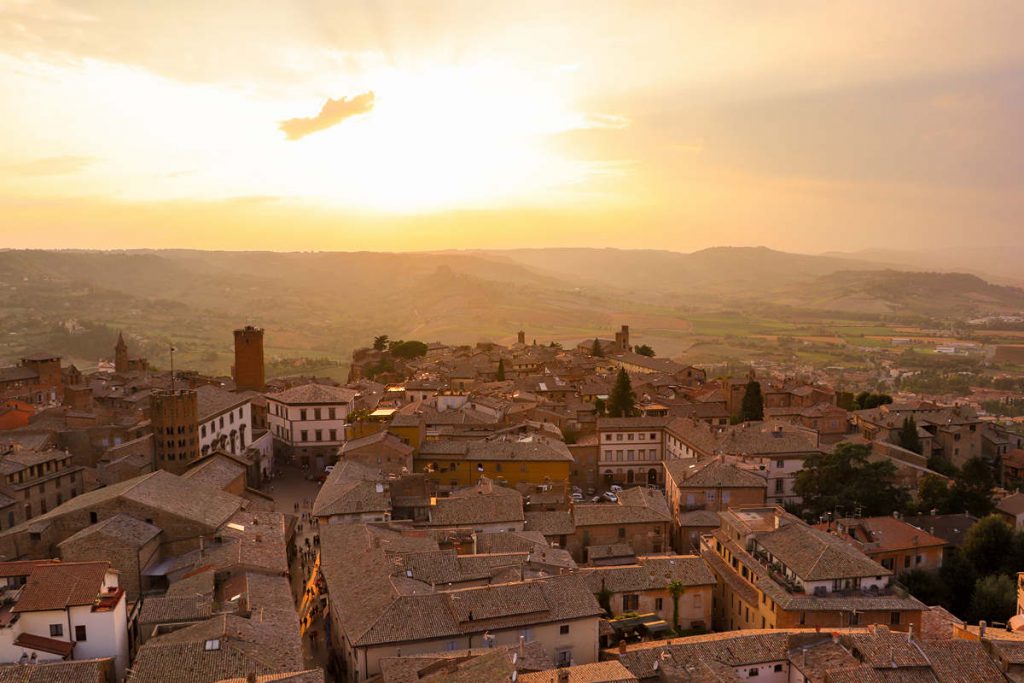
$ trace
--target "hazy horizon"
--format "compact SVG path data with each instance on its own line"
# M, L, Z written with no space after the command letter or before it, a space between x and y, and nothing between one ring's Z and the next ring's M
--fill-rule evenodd
M1024 4L1010 2L791 2L772 7L749 2L646 3L640 8L614 3L445 3L266 3L255 13L246 3L187 0L162 7L109 1L40 0L0 6L0 116L7 134L0 155L0 247L161 248L400 251L599 246L693 252L710 246L761 246L798 253L1013 244L1024 209L1024 88L1022 84Z

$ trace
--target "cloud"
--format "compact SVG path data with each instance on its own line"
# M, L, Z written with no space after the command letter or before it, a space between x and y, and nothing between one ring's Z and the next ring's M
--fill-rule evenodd
M374 94L372 90L358 95L336 99L328 99L316 117L290 119L280 123L280 128L286 135L289 140L298 140L310 134L321 131L336 125L351 117L370 112L374 105Z

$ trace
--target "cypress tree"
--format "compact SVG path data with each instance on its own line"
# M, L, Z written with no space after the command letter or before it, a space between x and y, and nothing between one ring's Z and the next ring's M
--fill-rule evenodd
M631 386L631 382L628 373L622 368L620 368L615 383L609 397L607 408L609 416L614 417L628 417L636 415L636 398Z
M764 403L759 382L752 380L747 383L745 392L742 400L740 416L742 422L751 421L759 421L763 420L764 414Z
M908 416L904 419L902 427L899 433L899 445L906 449L919 454L922 454L922 444L918 435L916 422L912 416Z

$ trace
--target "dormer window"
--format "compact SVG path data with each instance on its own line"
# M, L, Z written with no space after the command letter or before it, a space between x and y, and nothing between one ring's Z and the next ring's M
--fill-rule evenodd
M220 650L220 639L210 639L205 641L204 650L207 651L216 651Z

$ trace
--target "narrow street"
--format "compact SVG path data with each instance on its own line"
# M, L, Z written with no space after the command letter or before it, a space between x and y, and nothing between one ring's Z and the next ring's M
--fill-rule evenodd
M300 619L305 663L308 668L319 667L325 671L325 681L335 680L328 671L329 655L326 644L321 599L314 576L318 563L318 549L315 544L315 525L307 517L321 485L316 481L310 481L305 478L306 470L287 464L279 466L280 476L273 480L268 491L274 498L277 511L297 515L294 558L290 567L292 590Z

